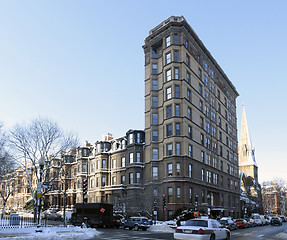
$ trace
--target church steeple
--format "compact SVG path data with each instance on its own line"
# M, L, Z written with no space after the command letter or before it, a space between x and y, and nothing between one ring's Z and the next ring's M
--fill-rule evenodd
M240 138L239 153L239 166L240 170L250 176L257 182L258 182L258 173L257 175L258 168L257 164L255 160L255 150L252 144L251 139L249 133L245 109L244 105L243 104L242 111L241 132Z

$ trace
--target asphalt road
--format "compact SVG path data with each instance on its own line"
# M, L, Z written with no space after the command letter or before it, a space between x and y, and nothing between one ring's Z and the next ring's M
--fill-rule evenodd
M284 222L282 226L262 226L253 228L243 229L239 229L231 232L231 239L233 240L237 239L244 240L254 240L258 239L263 240L272 240L287 239L287 223ZM94 239L111 240L119 240L128 239L132 240L136 239L147 240L156 240L154 239L161 240L159 239L173 240L173 233L154 232L144 231L136 231L125 229L108 229L102 228L97 230L102 233ZM282 238L278 234L282 232L286 232L286 238Z

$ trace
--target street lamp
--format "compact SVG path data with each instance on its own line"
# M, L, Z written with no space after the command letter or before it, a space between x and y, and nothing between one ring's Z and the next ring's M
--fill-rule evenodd
M41 225L41 218L40 214L41 208L41 199L42 195L41 192L42 184L42 180L44 165L44 159L45 158L41 157L38 162L39 163L40 171L40 176L39 181L37 187L37 195L38 211L38 223L37 227L40 227Z

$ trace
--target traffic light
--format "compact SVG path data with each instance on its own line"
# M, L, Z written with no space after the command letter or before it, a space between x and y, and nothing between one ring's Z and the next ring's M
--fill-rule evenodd
M163 195L163 208L166 204L166 195Z
M87 193L88 187L88 180L87 179L83 179L83 195L84 197Z

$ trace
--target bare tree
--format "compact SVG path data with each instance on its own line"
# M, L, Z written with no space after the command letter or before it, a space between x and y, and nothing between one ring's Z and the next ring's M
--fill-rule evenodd
M52 185L56 176L52 176L48 173L51 167L50 162L51 156L56 158L63 152L65 152L79 145L77 137L72 132L66 133L60 128L56 122L46 118L37 118L29 124L17 125L10 131L11 137L9 141L10 145L13 149L15 154L14 156L18 163L22 165L26 173L27 179L32 195L34 202L34 212L36 218L37 203L36 188L43 183ZM46 193L50 188L46 188Z
M0 185L2 185L0 189L0 195L2 199L3 203L3 207L1 217L2 219L5 212L5 210L6 204L9 198L12 194L15 189L13 185L9 183L9 178L8 180L5 176L10 172L11 174L13 169L15 165L5 146L7 142L7 136L6 136L2 126L0 123Z

